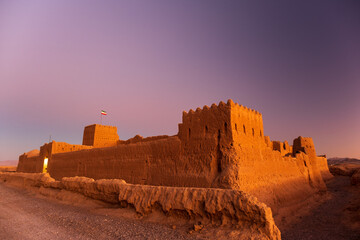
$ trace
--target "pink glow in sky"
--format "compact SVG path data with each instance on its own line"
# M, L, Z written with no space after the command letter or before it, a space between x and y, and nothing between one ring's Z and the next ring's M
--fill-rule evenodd
M330 156L360 157L360 1L278 1L271 3L267 1L76 1L69 0L49 1L0 1L0 105L2 110L0 116L0 161L18 159L18 155L40 146L49 140L49 135L55 140L81 145L83 126L99 122L101 109L108 111L108 115L103 118L103 123L117 126L120 139L127 139L137 134L144 136L177 134L177 124L181 122L182 111L232 99L238 103L260 111L263 115L265 135L269 135L271 140L291 141L300 135L313 137L317 153Z

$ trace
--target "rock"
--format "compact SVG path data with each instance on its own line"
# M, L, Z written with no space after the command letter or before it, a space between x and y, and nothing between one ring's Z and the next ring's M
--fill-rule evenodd
M202 230L204 227L204 226L200 224L201 225L196 225L195 223L194 227L194 231L198 232Z
M360 186L360 169L358 169L351 177L351 183L352 185L356 185Z
M356 170L360 168L360 166L356 164L348 164L344 163L342 164L330 165L329 168L330 172L334 175L348 176L352 176Z

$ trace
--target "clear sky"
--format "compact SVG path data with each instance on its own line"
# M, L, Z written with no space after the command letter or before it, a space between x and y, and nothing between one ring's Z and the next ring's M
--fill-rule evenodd
M125 1L55 0L51 1L15 0L0 0L0 160L16 160L20 154L36 148L48 141L51 134L53 140L81 145L84 126L100 122L100 109L106 110L109 115L103 118L103 123L117 126L120 139L127 139L137 134L144 136L177 134L177 124L181 122L182 111L207 105L231 98L235 102L260 111L263 115L265 135L269 135L272 140L291 141L299 135L313 137L318 154L326 154L330 157L360 157L360 1L314 1L223 1L195 0L163 1L147 0Z

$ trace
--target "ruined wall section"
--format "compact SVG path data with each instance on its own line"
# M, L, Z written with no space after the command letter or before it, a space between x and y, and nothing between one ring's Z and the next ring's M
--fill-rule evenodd
M301 155L305 155L308 157L308 161L304 160L304 165L308 166L309 172L310 178L311 176L310 182L311 186L321 189L326 189L322 176L321 172L325 171L324 170L322 165L318 162L318 158L316 155L316 153L314 145L312 138L308 137L301 137L301 136L293 140L293 154L294 154L296 158L301 158Z
M327 158L324 156L318 156L316 160L317 165L324 181L326 181L333 178L333 175L330 173L327 161Z
M20 154L16 172L38 173L40 173L42 168L42 164L39 155L33 156L29 156L25 153L21 155Z
M96 124L91 125L87 126L84 128L83 141L83 145L91 146L96 147L105 147L116 146L119 140L119 137L117 133L117 128L113 126L108 126Z
M281 156L292 156L293 154L293 147L286 141L283 142L279 141L272 141L272 148L275 152L276 151L280 152Z

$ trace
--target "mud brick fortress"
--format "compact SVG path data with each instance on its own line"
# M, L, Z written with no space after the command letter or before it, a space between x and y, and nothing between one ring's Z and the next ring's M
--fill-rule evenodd
M292 146L287 142L271 141L269 137L264 135L262 115L258 112L228 100L227 104L222 102L187 112L183 112L182 121L178 127L178 134L174 136L160 136L144 138L138 135L128 140L119 140L116 127L95 124L85 127L82 145L74 145L62 142L52 142L44 144L40 149L25 153L19 157L18 172L30 172L34 173L47 172L54 178L59 180L64 177L81 176L97 179L123 179L129 183L146 185L236 189L249 193L276 210L276 206L282 205L303 199L315 192L326 190L324 179L330 177L325 157L317 157L312 139L305 137L299 137L294 140Z

